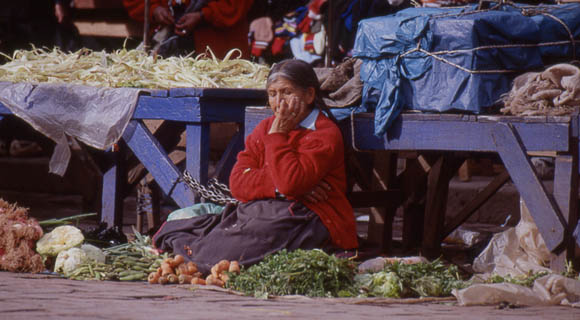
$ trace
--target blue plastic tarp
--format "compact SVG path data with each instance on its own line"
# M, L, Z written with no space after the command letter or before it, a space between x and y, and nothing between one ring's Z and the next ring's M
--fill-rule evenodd
M364 84L362 105L376 103L375 120L375 135L382 135L403 108L433 112L460 111L480 113L497 102L502 94L508 92L513 78L523 72L544 68L547 58L566 57L574 58L571 39L576 39L576 57L580 57L580 4L525 6L504 5L494 10L477 11L477 5L457 8L409 8L392 15L362 20L359 24L353 52L354 56L363 60L360 75Z

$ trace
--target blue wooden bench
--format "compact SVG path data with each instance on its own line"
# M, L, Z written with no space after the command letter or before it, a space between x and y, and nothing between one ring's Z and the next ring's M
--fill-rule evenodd
M127 178L126 153L129 149L151 175L164 193L173 199L178 206L186 207L196 203L196 196L180 178L182 174L168 156L166 151L155 137L142 122L146 119L158 119L185 124L186 136L186 169L203 184L207 183L208 175L210 136L210 124L216 122L236 122L239 126L239 131L231 140L217 166L218 173L230 170L235 160L235 156L243 146L245 107L251 105L264 105L266 98L265 90L249 89L180 88L166 90L156 90L141 94L133 116L123 135L123 141L110 153L113 165L104 172L103 181L101 219L109 225L122 225L122 203L129 190L127 190ZM6 107L0 104L0 119L12 114Z
M358 151L404 151L435 152L441 155L431 163L427 179L426 203L423 221L412 221L421 224L421 228L408 228L403 232L412 233L422 228L422 254L435 257L440 254L440 245L444 237L465 221L496 191L511 178L521 196L525 202L549 250L555 253L552 266L562 270L565 259L574 259L574 241L572 234L579 220L578 186L579 174L579 138L580 117L576 114L571 116L553 117L538 116L528 117L445 114L425 114L403 113L383 137L374 136L374 114L359 114L345 124L348 128L345 137ZM450 179L460 165L450 155L455 152L498 153L508 172L499 175L451 221L445 221L446 202ZM551 151L555 156L554 192L549 194L535 172L529 158L529 153ZM247 112L245 129L247 135L264 118L272 115L270 110L249 108ZM410 184L420 184L416 179Z
M422 245L424 255L438 254L443 237L467 219L485 200L511 177L517 189L527 205L549 249L556 254L553 266L561 268L565 259L574 259L574 241L572 233L578 222L579 133L580 121L578 115L559 117L521 117L442 114L402 114L383 137L374 136L374 118L372 114L358 114L348 126L347 135L352 135L352 144L357 150L372 151L435 151L443 153L456 152L487 152L499 154L507 170L507 175L501 176L482 192L488 196L476 199L453 221L444 222L449 178L456 167L450 157L442 156L432 163L427 181L427 201L424 215ZM272 113L266 109L246 109L245 106L264 105L265 92L261 90L237 89L174 89L158 91L140 97L134 116L122 137L126 145L153 176L163 191L182 207L195 203L195 196L180 178L181 174L152 134L143 124L142 119L161 119L185 123L187 139L187 170L204 184L207 180L209 141L209 125L213 122L237 122L240 126L239 134L233 138L218 167L225 167L241 147L243 140L242 133L247 134L263 119ZM121 204L125 194L126 172L124 166L123 148L115 153L117 161L104 175L102 220L110 224L122 224ZM554 193L548 193L533 169L527 153L536 151L550 151L555 153ZM9 110L0 105L0 117L10 114Z

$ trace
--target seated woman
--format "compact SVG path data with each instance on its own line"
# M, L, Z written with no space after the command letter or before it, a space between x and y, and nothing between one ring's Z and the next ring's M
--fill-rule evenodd
M233 196L241 202L238 206L228 205L222 213L166 222L154 237L154 244L160 249L173 251L196 263L202 273L207 274L212 266L221 260L238 260L241 265L249 266L262 260L264 256L283 249L292 250L298 249L331 248L351 249L358 247L353 210L345 196L346 186L344 155L344 146L341 133L337 125L320 111L324 106L319 94L319 84L315 72L308 63L298 60L287 60L277 64L271 69L266 86L269 105L274 112L273 116L262 121L246 139L244 151L240 152L230 177L230 186Z

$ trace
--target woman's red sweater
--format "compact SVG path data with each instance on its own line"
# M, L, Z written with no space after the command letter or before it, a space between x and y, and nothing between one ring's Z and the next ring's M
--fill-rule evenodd
M267 134L275 117L271 117L263 120L246 139L245 150L239 153L230 177L230 187L234 197L243 202L276 197L276 190L291 200L300 201L319 216L331 235L333 244L344 249L358 248L355 220L353 210L345 195L346 187L346 180L344 158L344 146L339 128L321 112L315 124L316 130L300 128L285 134L279 133ZM306 201L303 197L322 179L333 188L328 193L328 200L315 203Z

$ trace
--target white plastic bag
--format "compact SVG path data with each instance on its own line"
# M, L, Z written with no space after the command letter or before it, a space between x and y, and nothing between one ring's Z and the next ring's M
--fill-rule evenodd
M551 270L544 267L550 260L550 254L524 202L520 199L521 216L520 221L516 227L494 235L488 246L484 250L474 261L473 268L476 272L485 273L495 273L501 276L511 275L514 276L527 274L530 271L537 272L544 271L551 272Z
M459 304L464 306L497 304L501 302L509 302L518 305L543 305L548 303L543 300L530 288L510 283L497 283L495 284L476 284L460 290L453 290L453 294L457 299Z
M524 275L531 271L535 273L542 271L552 273L550 269L543 267L549 262L551 255L524 202L520 198L521 219L517 226L495 235L488 246L474 261L473 268L476 272L484 273L483 278L494 273L504 277L508 275L515 276ZM464 289L452 291L457 298L460 305L496 304L505 301L519 305L567 305L580 308L580 281L555 274L549 274L536 280L532 289L522 286L509 283L485 284L476 284Z
M476 284L460 290L454 290L453 294L457 299L459 304L464 306L475 305L480 305L497 304L501 302L508 302L517 305L565 305L575 307L580 307L580 281L555 274L550 274L535 280L533 288L523 286L510 283L482 284Z

